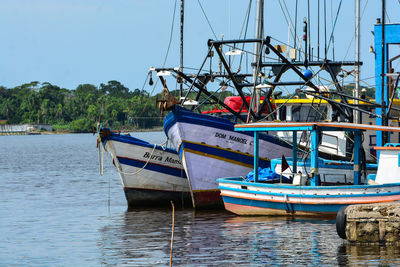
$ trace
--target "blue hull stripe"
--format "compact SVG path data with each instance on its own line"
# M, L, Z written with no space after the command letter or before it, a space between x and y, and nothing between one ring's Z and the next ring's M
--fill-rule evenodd
M130 136L128 136L116 134L113 133L113 134L107 137L107 140L110 140L119 142L132 145L150 148L152 149L154 148L154 144L149 143L143 140ZM177 151L173 149L168 148L164 149L161 146L157 145L156 145L156 149L159 150L166 151L175 154L177 154Z
M180 178L187 179L186 174L184 170L166 166L164 165L154 164L149 162L144 168L144 169L160 173L161 174L166 174L174 176L178 178ZM141 168L146 164L146 162L137 160L120 157L118 157L118 160L120 164L128 165L131 166Z
M329 189L340 189L344 190L351 189L372 188L378 189L391 187L400 186L400 183L391 183L391 184L369 185L359 185L337 186L329 186ZM231 177L229 178L219 178L218 177L217 182L222 183L228 183L233 184L250 186L254 186L254 182L246 182L240 177ZM258 183L257 185L258 187L267 188L274 188L274 189L278 188L293 189L293 185L275 184L268 184ZM305 190L312 190L324 188L324 186L303 186L302 189Z
M177 106L175 106L174 110L165 117L164 122L164 131L167 135L169 130L176 122L190 123L189 124L201 125L207 127L212 128L234 132L234 127L235 123L229 120L222 118L215 117L210 115L196 113ZM260 140L264 140L274 144L289 148L293 147L273 136L264 134L259 135ZM253 138L253 133L241 132L243 134Z
M224 203L227 203L247 206L252 207L265 208L288 211L288 213L299 212L325 213L337 213L342 206L346 206L348 205L336 204L325 204L321 205L311 204L296 204L280 202L269 202L265 201L251 200L226 196L223 196Z
M184 149L189 149L210 155L222 158L224 158L230 161L237 161L252 166L254 162L254 157L251 155L246 155L232 151L217 148L199 144L191 143L183 141L181 146L180 149L180 156L182 156L181 150ZM265 168L270 166L270 161L260 159L259 163L261 168Z
M389 192L376 194L378 193L362 194L345 194L341 193L340 195L313 195L307 194L304 189L304 194L294 194L276 193L259 191L247 190L228 187L220 186L219 187L220 190L225 190L235 192L248 193L250 194L267 195L285 197L285 195L289 197L308 198L316 198L314 199L323 198L338 198L338 200L345 198L367 197L382 197L386 196L399 195L400 193L399 191ZM298 189L292 187L294 191Z

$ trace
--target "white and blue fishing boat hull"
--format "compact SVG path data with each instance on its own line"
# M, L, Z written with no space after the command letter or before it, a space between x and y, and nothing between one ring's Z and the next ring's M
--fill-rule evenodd
M111 135L107 136L103 144L106 150L111 154L114 165L118 171L129 207L154 206L163 206L170 205L171 199L177 205L191 205L190 192L186 175L176 151L171 149L152 144L130 136L112 133Z
M303 186L287 184L273 184L246 182L241 177L235 178L222 178L218 179L219 187L227 210L239 215L267 215L284 216L288 215L305 216L335 216L341 207L353 204L360 204L386 202L400 200L400 183L376 185L325 186Z
M223 207L223 203L216 179L220 177L228 177L247 173L252 170L254 161L253 155L254 151L253 143L255 138L252 134L234 131L234 123L229 120L208 115L195 113L180 107L175 106L174 110L164 119L164 130L169 139L178 150L179 155L189 180L192 196L193 206L197 208L206 208ZM260 159L259 163L261 167L266 167L270 165L270 158L272 158L291 155L292 151L291 146L275 137L265 134L261 134L259 139L260 151L259 157Z

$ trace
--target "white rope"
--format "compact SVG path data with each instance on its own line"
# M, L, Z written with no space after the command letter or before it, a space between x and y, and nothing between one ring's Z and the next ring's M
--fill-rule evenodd
M112 144L109 144L110 150L111 148L111 153L114 160L116 162L116 165L112 164L118 172L119 174L130 175L135 175L141 172L148 164L153 155L155 150L157 146L157 144L154 144L152 151L143 167L142 167L136 171L131 173L129 172L123 172L121 168L119 166L117 156L114 151L111 145ZM168 141L168 137L164 142L158 145L159 146L165 151L167 147L165 146L164 148L164 145L166 145ZM115 155L115 159L114 159L114 155ZM116 166L117 164L118 166Z

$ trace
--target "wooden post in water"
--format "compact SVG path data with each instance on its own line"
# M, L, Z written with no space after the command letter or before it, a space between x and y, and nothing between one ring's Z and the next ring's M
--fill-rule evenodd
M172 262L173 248L174 231L174 205L173 201L171 201L172 209L172 229L171 236L170 253L170 266L172 266Z

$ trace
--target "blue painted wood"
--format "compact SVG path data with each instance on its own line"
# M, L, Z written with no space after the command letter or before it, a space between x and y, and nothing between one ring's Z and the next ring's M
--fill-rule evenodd
M277 127L271 127L265 126L267 127L253 127L239 128L235 127L235 131L277 131L310 131L312 128L312 126L295 126ZM339 128L336 128L336 132L338 129Z
M318 156L319 134L319 130L320 129L316 128L311 131L311 172L313 176L312 175L311 182L311 186L319 186L320 182L319 181Z
M400 152L398 155L398 167L400 167Z
M368 185L335 185L327 187L331 190L335 190L339 189L343 190L356 189L360 189L375 188L375 189L391 187L396 186L400 186L400 183L394 183L390 184ZM232 177L228 178L218 178L217 181L219 183L228 183L233 184L250 186L254 186L254 182L247 182L243 181L243 177ZM289 189L287 188L293 189L291 188L297 187L290 184L277 184L257 183L257 187L268 189L269 188L284 188ZM304 186L301 188L307 195L307 190L312 190L321 189L321 187L315 186ZM317 195L310 194L306 197L313 197L317 198L322 197ZM295 194L291 196L304 196L304 194L300 195ZM327 197L338 197L334 195L324 196ZM219 189L226 189L222 186L219 186ZM267 191L264 191L265 194L271 194ZM389 193L384 193L391 195L396 192ZM230 190L237 191L233 188L228 189ZM262 191L256 191L263 195ZM358 196L353 194L349 194L352 196ZM346 194L341 195L345 196ZM361 196L366 194L362 194Z
M254 181L257 182L258 182L258 176L259 156L259 135L257 131L255 131L254 134Z
M381 76L382 74L382 67L381 63L382 61L382 57L384 57L386 63L388 60L388 50L389 44L400 44L400 24L385 24L385 51L383 56L381 47L382 45L382 24L378 24L374 26L375 46L375 95L376 103L381 104L381 100L382 96L381 92L382 84ZM377 130L377 146L383 146L382 141L382 132ZM384 92L384 101L386 102L386 106L389 102L389 97L386 89ZM376 108L376 115L382 115L385 111L380 108ZM376 122L377 125L382 125L382 119L377 117ZM388 72L387 71L387 65L385 65L384 73ZM385 89L387 84L387 78L385 78Z
M360 152L362 144L361 132L355 132L354 135L354 144L353 148L354 166L353 168L354 172L354 185L359 185L361 182L361 171L360 167L361 163L361 157Z

